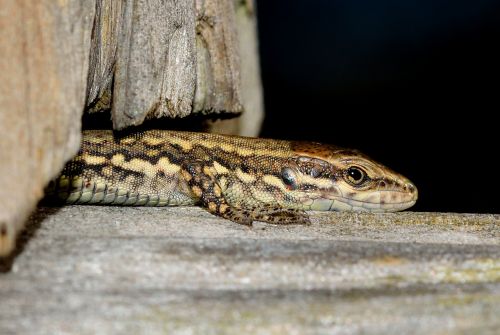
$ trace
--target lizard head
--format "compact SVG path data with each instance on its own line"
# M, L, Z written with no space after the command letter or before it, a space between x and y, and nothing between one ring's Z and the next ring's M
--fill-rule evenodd
M378 212L392 212L406 209L414 205L418 197L418 191L414 184L408 179L357 151L311 142L293 142L292 147L294 154L281 170L281 178L286 187L291 193L291 197L306 210L344 210Z

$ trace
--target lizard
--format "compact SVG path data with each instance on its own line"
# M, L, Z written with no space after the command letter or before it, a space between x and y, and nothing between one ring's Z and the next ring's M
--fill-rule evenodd
M254 138L218 134L159 130L148 130L121 135L109 130L83 130L81 149L78 154L67 163L59 177L48 185L47 194L69 204L89 204L139 206L189 206L198 205L215 215L245 225L251 225L254 220L280 224L305 224L311 222L306 211L345 211L394 212L409 208L417 201L418 190L411 181L358 151L321 143Z

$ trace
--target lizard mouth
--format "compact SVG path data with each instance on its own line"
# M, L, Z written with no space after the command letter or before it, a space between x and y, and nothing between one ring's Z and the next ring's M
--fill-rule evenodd
M304 205L310 210L325 211L350 211L371 212L376 213L401 211L412 207L416 202L417 198L417 194L409 194L404 192L390 191L381 191L367 196L362 199L348 198L341 196L321 196Z

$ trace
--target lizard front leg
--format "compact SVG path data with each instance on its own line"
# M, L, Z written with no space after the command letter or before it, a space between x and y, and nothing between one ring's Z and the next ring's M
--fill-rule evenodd
M273 206L268 204L263 204L251 207L240 204L229 203L224 196L223 191L217 180L213 169L204 162L200 160L201 161L187 162L182 165L181 172L182 176L186 181L193 194L200 202L201 206L213 214L235 222L246 225L251 225L253 221L261 221L280 224L305 224L310 223L309 218L305 212L300 210L283 208L277 205Z

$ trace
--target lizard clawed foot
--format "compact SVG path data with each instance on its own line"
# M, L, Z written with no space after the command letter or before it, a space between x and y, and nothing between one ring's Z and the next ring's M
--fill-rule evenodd
M288 209L277 206L262 204L252 208L246 208L232 205L228 203L223 194L222 190L211 171L210 167L206 165L201 161L185 163L182 168L182 174L194 196L200 200L201 206L213 214L243 225L251 226L253 221L259 221L276 224L310 224L310 220L307 214L303 210Z

